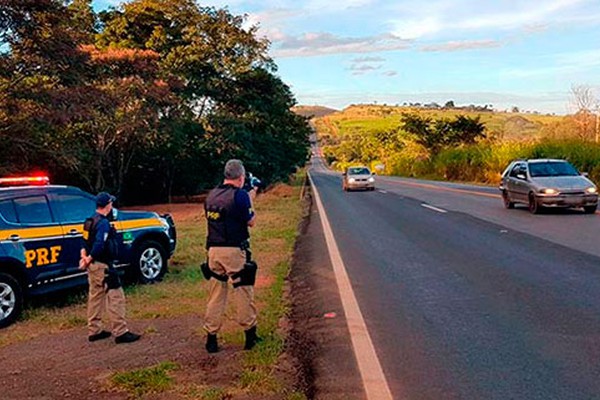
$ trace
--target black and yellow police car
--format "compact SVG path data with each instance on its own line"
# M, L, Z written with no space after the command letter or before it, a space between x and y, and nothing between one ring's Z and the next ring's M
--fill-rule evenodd
M0 328L10 325L20 315L25 298L87 284L87 272L78 269L80 250L83 245L83 222L95 212L95 197L75 187L68 186L50 185L47 177L38 176L34 177L0 178ZM123 268L127 274L144 283L151 283L161 279L167 269L167 263L176 248L176 231L171 215L160 215L151 212L115 211L116 217L112 223L118 232L121 246L115 268Z

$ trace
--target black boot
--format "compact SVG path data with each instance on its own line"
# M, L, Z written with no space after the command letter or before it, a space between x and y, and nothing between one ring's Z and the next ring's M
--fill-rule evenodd
M141 335L135 334L128 331L127 332L115 338L115 343L117 344L130 343L138 341L141 337Z
M245 343L244 350L251 350L256 344L262 340L261 338L257 336L256 330L256 326L253 327L245 331Z
M215 334L208 334L207 337L206 346L205 346L208 353L217 353L219 350L217 339L217 335Z

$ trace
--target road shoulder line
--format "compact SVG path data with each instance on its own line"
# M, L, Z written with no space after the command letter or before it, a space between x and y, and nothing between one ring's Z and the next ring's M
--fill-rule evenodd
M422 203L424 204L421 204L422 207L435 211L439 213L443 213L444 214L448 212L448 211L443 209L432 206L428 204Z
M313 180L310 170L308 173L317 208L319 213L331 262L336 279L355 355L367 398L371 400L392 400L393 398L362 314L354 293L351 284L328 219L320 197Z

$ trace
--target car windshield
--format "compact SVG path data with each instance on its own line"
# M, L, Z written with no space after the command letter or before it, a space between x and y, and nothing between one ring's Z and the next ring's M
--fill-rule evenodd
M530 175L533 177L547 177L570 176L578 176L579 172L572 165L567 162L540 162L538 163L530 163L529 165Z
M358 168L349 168L348 173L350 175L370 175L370 172L368 168L360 167L356 167Z

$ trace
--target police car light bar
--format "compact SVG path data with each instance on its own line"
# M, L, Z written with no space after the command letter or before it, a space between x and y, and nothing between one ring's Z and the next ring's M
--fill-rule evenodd
M38 185L42 186L45 185L49 185L50 181L48 176L36 176L32 177L16 177L0 178L0 186L19 186L34 185Z

